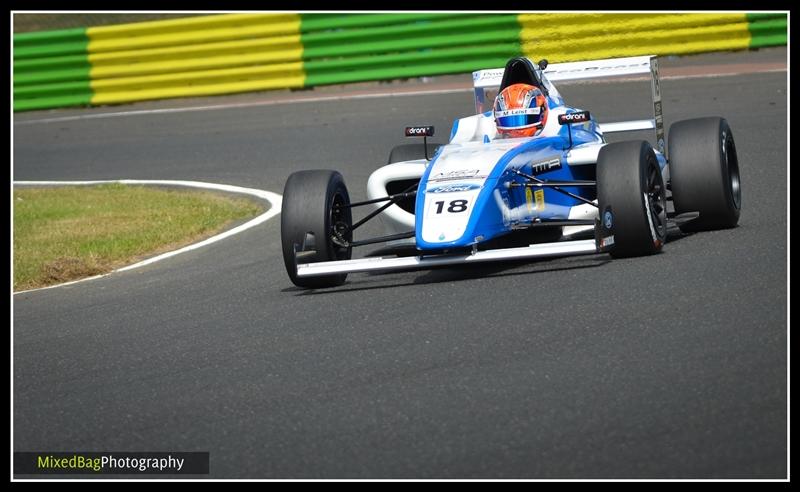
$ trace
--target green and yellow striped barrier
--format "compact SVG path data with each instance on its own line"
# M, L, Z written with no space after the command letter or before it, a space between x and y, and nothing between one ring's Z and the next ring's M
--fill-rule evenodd
M19 34L14 36L14 110L19 111L72 106L114 104L165 98L210 95L467 72L488 67L502 66L509 57L522 55L558 62L648 54L672 55L784 45L787 41L787 14L616 14L454 14L426 13L376 14L262 14L213 15L98 27Z

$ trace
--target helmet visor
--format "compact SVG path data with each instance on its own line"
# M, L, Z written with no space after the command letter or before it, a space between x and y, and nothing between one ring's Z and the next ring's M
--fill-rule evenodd
M541 108L536 107L532 108L525 108L495 111L494 114L498 129L518 129L538 125L541 120Z

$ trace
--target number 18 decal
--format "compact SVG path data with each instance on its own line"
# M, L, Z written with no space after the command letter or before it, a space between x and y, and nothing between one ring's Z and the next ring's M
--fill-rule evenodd
M466 211L467 209L468 200L464 199L458 199L447 202L447 206L446 211L449 213L460 213ZM436 214L441 214L445 209L446 201L438 201L433 203L437 206L436 210Z

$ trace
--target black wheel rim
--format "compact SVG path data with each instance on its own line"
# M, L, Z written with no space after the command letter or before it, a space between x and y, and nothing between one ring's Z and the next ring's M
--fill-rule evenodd
M728 135L725 140L724 147L724 153L729 176L730 191L733 202L736 209L740 209L741 201L741 193L738 160L736 153L735 145L732 138Z
M337 259L345 259L349 258L351 248L348 244L352 241L351 220L350 209L344 206L347 202L346 198L338 191L334 196L330 207L329 224L330 224L329 243L333 253Z
M655 162L651 162L649 168L646 186L646 192L648 212L650 215L657 239L662 242L666 234L667 219L666 210L666 195L665 188L659 166Z

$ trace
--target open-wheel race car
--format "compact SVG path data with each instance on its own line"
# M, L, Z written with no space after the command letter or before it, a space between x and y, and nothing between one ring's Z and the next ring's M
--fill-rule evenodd
M661 251L670 222L686 232L735 227L738 223L741 205L739 169L733 135L725 118L705 117L672 123L665 142L657 59L655 55L555 64L520 57L509 60L504 68L473 72L477 114L455 120L448 144L428 145L434 130L431 126L405 127L406 136L423 136L424 142L397 146L390 153L389 164L374 171L367 182L367 201L351 202L341 173L331 170L308 170L292 173L283 192L281 235L284 262L291 281L299 287L318 288L342 285L349 273L383 271L555 256L607 253L615 258L650 255ZM603 77L651 75L653 118L599 124L588 111L568 106L552 82ZM649 129L655 130L655 147L644 139L607 143L605 134ZM381 217L387 235L356 240L353 232L373 217ZM352 248L381 242L392 255L352 259ZM537 120L536 135L526 136L504 131L504 121L522 123ZM534 86L516 107L508 104L507 88ZM354 223L353 208L365 206L372 210Z

